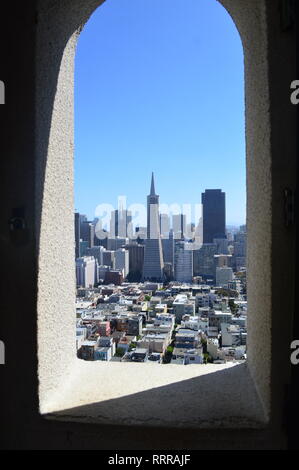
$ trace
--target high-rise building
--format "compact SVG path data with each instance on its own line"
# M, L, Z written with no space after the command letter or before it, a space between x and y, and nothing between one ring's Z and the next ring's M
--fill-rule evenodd
M145 251L143 271L143 279L148 280L163 281L163 257L160 231L159 216L159 196L155 193L154 176L152 172L152 176L150 193L147 197L147 238L145 241Z
M81 220L80 227L80 236L82 240L88 242L88 247L90 247L90 248L94 246L95 230L95 226L92 222L85 220Z
M106 248L107 248L107 242L109 233L107 230L103 228L103 224L101 219L96 218L94 221L95 232L94 239L94 245L97 246L102 246Z
M181 282L186 282L191 283L193 275L193 254L192 245L193 244L181 241L175 242L174 266L174 276L176 281Z
M95 275L96 271L96 261L94 257L90 256L86 257L76 258L76 274L77 286L86 288L93 287L96 281Z
M214 255L215 273L217 267L232 267L232 255L220 254L218 254Z
M95 246L91 248L86 248L85 252L86 256L93 256L97 261L99 266L103 264L103 251L105 251L104 247L100 246Z
M102 253L102 261L103 265L108 266L113 269L115 269L115 251L111 250L103 250Z
M110 228L110 238L120 237L121 238L125 238L133 235L130 232L130 226L132 219L132 215L130 211L123 209L117 209L119 210L112 211L111 215Z
M217 245L217 254L228 254L228 243L229 243L227 239L225 238L215 238L213 241L213 243Z
M202 195L203 217L203 243L213 243L213 239L222 239L226 238L226 226L225 203L225 193L220 189L207 189Z
M217 253L217 245L212 243L210 244L203 244L200 249L193 251L194 261L194 276L201 276L205 279L210 278L215 278L215 270L214 257Z
M116 270L120 270L123 272L123 276L125 279L129 272L129 251L122 248L121 248L116 251L115 252L115 268Z
M113 250L115 251L119 249L124 247L125 245L129 243L129 239L127 238L116 237L114 238L108 238L107 241L107 250Z
M223 287L228 287L228 285L233 279L233 271L231 267L217 267L216 270L216 286Z
M79 245L80 258L81 257L88 256L87 251L89 247L89 245L88 241L80 240Z
M168 238L170 230L170 218L168 214L160 214L160 233L162 238Z
M165 276L168 281L173 280L174 272L174 245L175 243L172 229L170 229L170 230L167 237L166 238L162 238L162 248L164 267L164 272Z
M242 267L246 267L246 262L247 240L247 235L245 231L240 231L234 235L233 247L234 259L234 266L237 271L241 269Z
M139 282L141 279L143 271L144 257L144 245L137 244L137 242L133 242L125 246L125 249L128 250L129 254L129 268L130 280L133 282Z
M169 263L174 264L174 239L173 230L170 230L167 238L162 238L163 261Z
M78 258L80 257L80 215L79 213L75 213L74 223L75 227L75 257Z
M186 215L184 214L173 214L172 219L172 226L175 240L184 240L185 236L187 235L186 230Z

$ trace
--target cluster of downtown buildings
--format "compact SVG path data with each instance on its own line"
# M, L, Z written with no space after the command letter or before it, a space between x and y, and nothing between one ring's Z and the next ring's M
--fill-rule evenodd
M101 229L101 237L98 233L99 220L88 221L85 215L75 213L77 301L76 305L77 325L77 346L78 356L87 360L124 361L155 363L169 362L179 364L243 360L246 356L246 315L247 311L246 292L246 227L242 226L230 232L226 230L225 211L225 193L218 189L208 189L202 195L202 217L198 224L187 224L185 214L172 215L172 225L169 215L159 213L159 197L155 191L154 176L152 175L150 193L147 197L147 227L132 227L131 211L119 209L112 212L109 232Z

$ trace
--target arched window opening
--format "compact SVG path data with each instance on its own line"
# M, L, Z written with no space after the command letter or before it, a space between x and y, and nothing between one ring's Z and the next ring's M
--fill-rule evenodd
M216 0L160 2L114 0L105 3L93 14L80 35L77 48L75 75L75 219L77 301L77 354L81 359L111 362L150 362L158 364L199 365L244 362L246 357L247 319L246 249L245 135L243 48L238 32L229 15Z
M76 278L74 257L81 258L75 252L75 238L82 238L76 231L80 217L76 215L74 228L74 213L86 212L87 221L81 221L90 239L94 216L78 197L78 186L76 185L76 211L74 211L73 142L76 141L75 156L76 181L83 181L82 158L90 174L98 173L96 199L89 198L93 205L103 202L104 196L98 192L111 179L111 188L118 187L117 196L127 194L120 186L128 179L131 183L129 190L138 189L131 176L120 178L115 161L105 150L105 157L101 143L96 145L98 163L110 158L112 171L105 172L105 167L92 166L88 158L88 138L80 149L77 117L75 121L76 135L74 140L73 117L74 104L78 113L78 94L83 93L76 77L74 101L74 66L77 40L82 28L96 7L101 6L99 10L113 4L96 0L87 0L83 3L79 0L52 3L50 16L48 1L40 4L37 27L36 126L36 238L38 242L38 295L37 299L38 321L38 365L40 412L55 418L93 421L100 423L150 424L193 427L215 427L215 422L221 423L221 427L256 427L268 420L270 409L271 370L271 323L274 309L277 313L277 305L272 304L272 225L275 207L272 203L272 186L274 179L272 161L271 134L269 110L269 60L267 51L266 14L264 2L258 2L254 5L233 0L222 0L218 4L214 2L196 2L196 5L213 5L221 10L220 3L229 11L241 35L244 51L245 86L246 100L246 142L247 230L248 242L247 246L248 320L247 363L229 362L218 364L212 363L192 365L156 363L149 360L146 366L133 361L125 362L100 360L84 361L78 358L74 339L75 319ZM174 150L182 150L178 139L187 146L200 135L194 130L208 129L210 121L206 118L196 129L196 119L192 119L183 133L185 120L189 119L188 112L172 113L170 123L180 123L179 130L167 127L168 120L164 120L163 137L169 133L168 145L174 143L168 154L164 152L162 162L168 163L163 170L153 165L156 151L146 159L139 157L138 175L144 186L138 192L137 202L142 201L142 196L148 196L144 204L134 208L141 211L145 207L142 224L134 225L136 214L132 214L133 227L137 235L133 249L144 241L155 254L155 260L161 260L160 245L165 241L163 232L168 232L166 204L171 207L173 237L177 246L176 258L181 265L191 257L186 247L193 241L189 234L198 218L191 214L190 222L180 206L189 201L179 195L190 194L191 185L186 176L186 172L192 176L198 171L197 165L187 165L191 157L198 163L219 140L224 153L226 137L219 126L211 125L212 136L210 146L197 154L180 152L181 159L174 159ZM177 71L181 86L173 91L171 84L162 90L161 100L168 96L169 108L174 112L176 99L183 111L185 103L192 106L195 118L200 116L203 106L219 89L219 82L224 83L227 71L223 69L220 79L214 79L213 88L200 89L191 98L188 94L189 88L181 85L193 74L178 74L188 69L182 68ZM130 214L124 219L124 200L120 201L119 209L122 214L117 213L118 208L110 195L105 201L113 205L114 216L109 218L109 229L114 226L114 245L105 251L105 263L110 264L112 252L118 251L118 238L124 226L130 228ZM219 201L226 194L226 216L232 206L228 196L238 184L235 180L229 189L224 184L226 172L222 170L222 181L216 187L205 185L200 188L200 177L196 179L193 201L206 205L210 195L206 190L218 189ZM164 281L153 279L147 280L143 269L142 274L147 285L160 284L162 290L154 292L140 289L146 313L163 307L160 298L165 290ZM122 126L114 126L119 132L111 137L111 149L115 146L114 140L120 140L125 152L126 146L133 148L128 137L143 137L140 126L139 133L120 133ZM155 130L161 127L160 121L153 120L152 126L144 130L150 133L147 150L158 149ZM223 96L227 99L224 87L220 96L207 110L213 110L215 118L220 114L223 118L223 125L230 121L227 114L222 115L219 104ZM173 175L171 168L176 171L184 182L181 186L174 182L170 192L165 182L165 174ZM90 328L99 336L99 327L103 338L109 335L109 325L105 321L98 325L91 321ZM140 306L133 290L129 307L138 318ZM223 230L217 229L216 246L225 249ZM169 398L180 396L182 407L173 414L173 403ZM109 284L104 285L106 292L101 292L107 297L95 301L100 304L116 293L109 291ZM120 119L118 113L112 114L105 109L107 120L113 127L113 117ZM116 31L111 24L102 39L104 50L109 36L109 31ZM226 14L227 25L236 40L237 32ZM140 91L143 81L139 80L141 72L138 68L135 79ZM140 100L131 100L129 110L132 114ZM153 246L148 238L148 227L155 234ZM215 259L221 263L230 255L221 253ZM226 64L228 71L233 70L231 57L227 56ZM186 293L173 291L173 303L177 296L190 294L188 288ZM172 274L170 267L163 264L163 275ZM107 64L103 62L99 82L107 70ZM148 214L152 215L153 221L144 231L140 230L147 225ZM195 233L205 235L203 221ZM244 159L238 154L234 161L245 166ZM243 87L231 89L232 95L242 93ZM118 262L122 263L125 256L120 246ZM84 297L80 297L83 310L90 305L92 311L95 305L84 304ZM230 302L229 308L233 316L237 302ZM155 325L155 317L149 317L144 324ZM218 331L219 316L215 315L213 327ZM169 8L169 24L173 17L173 1ZM130 112L124 121L124 129L130 125ZM103 142L105 136L99 125L96 129ZM107 229L100 224L94 230L100 233ZM118 76L111 74L111 86L117 82ZM195 99L199 93L205 99L198 104ZM118 18L117 30L123 25L123 18ZM218 22L212 40L219 36ZM235 135L243 141L243 129ZM113 296L106 305L114 308ZM185 228L189 223L190 229L185 240ZM166 199L167 191L177 199ZM208 402L201 400L204 395L212 398ZM238 38L236 43L242 56L241 45ZM89 121L85 133L87 137L91 126ZM226 154L225 162L228 167L230 154ZM219 390L223 391L221 403L218 399ZM80 42L77 51L77 66L80 52ZM243 95L238 102L238 106L243 106ZM200 59L197 53L192 66ZM186 60L188 55L181 54L181 60ZM79 320L81 306L77 303ZM89 133L90 143L95 133ZM206 136L201 134L201 146ZM123 166L119 174L126 175ZM173 56L180 52L176 46ZM97 10L88 25L96 18ZM119 271L112 266L109 272ZM140 338L136 334L136 348ZM210 58L211 47L205 58ZM164 116L153 114L159 120ZM140 247L134 258L140 256ZM208 279L204 279L205 285L209 287ZM92 107L93 102L88 99L87 103ZM153 183L150 176L153 170L154 174ZM203 350L204 337L200 337ZM201 27L199 18L198 29L200 34ZM135 125L142 126L143 119ZM160 15L166 22L167 15ZM213 31L213 22L208 28ZM110 323L110 332L115 325ZM156 4L148 1L147 6ZM173 350L167 350L170 357ZM160 81L152 81L156 86ZM119 62L112 63L115 68ZM205 42L199 41L199 47ZM122 84L126 84L125 75ZM159 240L157 249L157 231ZM152 297L158 297L158 303ZM115 283L115 278L108 281ZM159 195L159 212L157 201ZM193 256L193 267L196 261ZM84 38L84 30L80 40ZM82 340L79 333L77 339ZM132 5L131 1L125 5ZM180 32L178 27L177 38Z

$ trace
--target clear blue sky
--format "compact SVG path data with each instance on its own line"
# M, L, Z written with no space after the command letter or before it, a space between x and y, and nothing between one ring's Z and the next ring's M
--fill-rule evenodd
M232 20L224 8L215 0L107 0L94 13L82 31L78 43L75 66L75 208L93 220L97 204L108 203L117 206L117 196L126 195L128 204L146 202L146 196L149 192L151 171L155 172L156 190L160 197L160 203L198 204L205 189L220 188L226 192L227 224L244 224L246 211L244 87L243 52L240 37Z

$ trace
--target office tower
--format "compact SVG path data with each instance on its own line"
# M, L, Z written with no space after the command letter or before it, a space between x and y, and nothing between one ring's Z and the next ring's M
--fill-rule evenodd
M116 237L114 238L108 238L107 241L107 250L113 250L115 251L129 243L129 239L127 238Z
M213 240L217 238L226 238L226 234L225 197L225 193L220 190L222 189L207 189L202 195L203 217L203 243L213 243Z
M95 231L94 238L94 246L102 246L106 248L107 248L107 241L109 233L104 227L103 229L103 221L100 219L96 218L93 223L94 227L94 233Z
M205 279L215 278L215 270L214 257L217 253L217 244L203 244L200 249L194 250L193 254L194 262L194 276L201 276Z
M217 254L228 254L228 240L225 238L215 238L213 241L213 243L217 245Z
M145 251L143 271L143 280L163 281L163 258L159 222L159 196L155 194L154 176L152 172L152 176L150 193L147 197L147 238L145 241Z
M123 209L119 209L111 212L110 229L110 234L109 238L119 237L124 238L128 237L132 235L130 231L130 225L132 221L132 215L130 211Z
M154 174L152 173L150 193L147 197L147 239L158 239L160 235L159 224L159 195L155 194Z
M94 257L95 262L94 263L94 269L95 267L94 274L94 285L98 285L99 281L98 271L99 267L99 263L97 259L95 258Z
M106 275L107 272L111 270L112 269L108 266L107 266L102 265L98 266L98 281L100 282L104 282Z
M216 286L220 284L217 284L217 269L220 268L228 268L232 269L233 261L233 256L231 255L218 254L214 255L214 269L216 282ZM218 283L220 278L221 279L223 284L223 279L227 279L226 278L222 276L226 276L221 274L223 272L219 271L218 278Z
M196 240L195 239L196 232L195 234L196 227L194 223L192 222L187 224L186 225L186 229L184 233L184 237L190 241L192 240Z
M75 257L78 258L80 257L80 215L79 213L75 213L74 223L75 227Z
M214 255L215 273L217 267L232 267L232 255L224 254L215 254L217 255Z
M95 230L95 226L92 222L86 220L82 221L81 220L80 229L80 235L82 240L88 242L88 247L90 247L90 248L94 246Z
M91 256L87 257L76 258L76 274L77 286L86 288L93 287L95 283L96 279L95 280L96 264L95 266L96 261L94 257Z
M230 283L233 279L233 272L232 268L228 267L217 267L216 270L216 286L223 287L228 287L229 281Z
M129 272L129 253L126 249L121 248L116 251L115 252L115 269L117 270L121 270L123 273L124 278L126 278Z
M86 241L80 240L79 245L80 257L83 257L87 255L87 250L89 247L89 243Z
M170 231L167 238L163 239L162 240L163 261L169 263L174 264L174 241L173 230L170 230Z
M234 235L233 247L234 261L234 266L237 271L241 269L242 267L246 267L246 262L247 240L247 236L246 232L242 232L240 231Z
M113 269L115 268L115 251L109 250L103 250L102 253L103 266L108 266Z
M86 215L82 214L79 214L80 222L80 224L82 224L88 220Z
M168 214L160 214L160 230L161 238L168 238L170 230L170 218Z
M98 264L99 265L103 265L103 255L104 247L100 246L95 246L91 248L87 248L85 251L86 256L92 256L97 260Z
M201 216L195 228L194 239L196 244L198 245L202 245L203 241L203 220Z
M129 278L131 282L139 282L141 279L143 271L144 257L144 245L137 244L137 242L133 242L128 245L125 246L125 248L129 253Z
M181 241L175 242L174 266L174 277L176 281L181 282L186 282L191 283L193 275L193 254L192 245L193 244Z
M168 262L164 262L164 272L165 280L168 282L172 281L174 278L174 273L173 264Z
M172 219L172 226L175 240L184 240L186 233L186 215L184 214L173 214Z
M88 241L88 237L85 237L86 233L86 229L85 224L88 223L87 215L79 214L80 226L80 239L84 241Z

